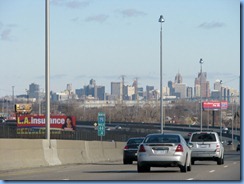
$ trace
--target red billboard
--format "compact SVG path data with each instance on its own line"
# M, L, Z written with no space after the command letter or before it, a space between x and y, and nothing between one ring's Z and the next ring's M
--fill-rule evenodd
M202 103L203 110L218 110L223 109L221 110L226 109L228 108L228 102L226 101L206 101Z
M45 116L43 115L19 115L21 116L17 116L17 127L20 128L44 128L46 125L45 120ZM50 119L50 128L66 129L75 130L76 125L76 121L74 116L68 117L70 116L57 115L55 116L51 116ZM69 127L66 126L67 122L67 119L70 119L69 123L72 125Z

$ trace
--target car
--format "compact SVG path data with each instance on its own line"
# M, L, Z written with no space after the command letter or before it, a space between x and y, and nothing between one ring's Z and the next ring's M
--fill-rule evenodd
M224 164L224 147L219 137L217 132L193 132L189 140L189 144L193 145L192 146L192 153L191 164L194 165L195 161L206 161L204 160L212 161L210 160L216 161L218 165L220 165Z
M222 133L225 134L227 134L229 131L227 127L223 127L222 129Z
M240 151L240 143L238 143L236 150L236 151Z
M181 134L173 133L153 133L155 134L150 134L146 136L142 143L140 145L138 149L137 156L137 171L140 172L150 172L151 167L179 167L181 172L184 172L191 171L191 147L187 144L185 140Z
M132 161L137 161L137 153L138 147L143 140L145 138L141 137L132 137L134 138L129 138L123 150L123 164L131 164L134 162Z

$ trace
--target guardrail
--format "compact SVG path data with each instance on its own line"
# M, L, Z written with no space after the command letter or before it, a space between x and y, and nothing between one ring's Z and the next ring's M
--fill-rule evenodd
M81 127L79 128L77 127L76 131L53 130L50 131L50 135L51 139L57 139L78 140L102 140L100 139L107 141L122 141L124 142L128 140L128 138L133 137L142 137L148 135L146 134L155 133L159 133L160 129L158 125L144 126L146 125L140 124L140 126L133 124L133 125L124 127L121 129L117 129L105 132L105 136L99 137L96 130L92 127L88 128ZM0 138L16 138L39 139L45 139L46 135L45 128L43 131L33 132L19 132L16 126L0 126ZM168 126L168 125L164 127L165 130L169 130L183 132L190 132L199 131L199 127L175 126ZM222 134L223 137L230 138L232 137L232 134ZM240 141L240 135L234 135L234 138ZM208 131L212 129L209 129L205 131Z

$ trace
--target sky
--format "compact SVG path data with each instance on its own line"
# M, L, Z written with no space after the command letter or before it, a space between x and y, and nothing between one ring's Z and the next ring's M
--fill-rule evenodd
M224 81L222 85L239 90L240 62L240 1L236 0L50 0L50 90L54 92L60 92L66 89L66 84L72 84L74 90L82 88L89 83L90 79L94 79L97 85L105 86L106 92L110 93L111 82L120 82L125 75L125 85L131 85L137 77L139 87L153 86L159 90L160 80L160 28L161 24L157 21L162 14L165 20L162 24L163 86L167 86L169 80L173 81L178 72L182 75L183 81L187 86L194 87L194 81L200 71L199 58L203 58L202 71L207 73L207 79L210 83L210 87L212 91L214 82L218 79ZM13 90L15 95L25 94L31 83L39 84L41 89L45 91L45 0L0 0L0 60L1 64L0 81L0 97L12 94Z

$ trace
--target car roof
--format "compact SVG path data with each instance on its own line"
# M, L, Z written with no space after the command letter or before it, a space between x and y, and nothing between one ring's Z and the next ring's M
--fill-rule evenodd
M161 135L174 135L183 136L179 133L171 133L167 132L165 133L158 133L148 134L147 136Z
M201 134L202 133L207 134L214 133L215 134L217 132L209 131L201 131L203 132L199 131L198 132L194 132L191 134Z
M132 137L127 140L136 139L144 139L144 137Z

